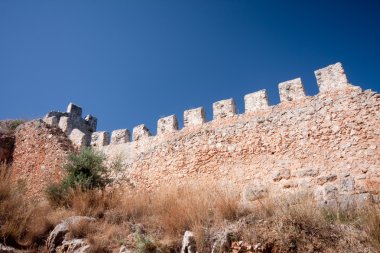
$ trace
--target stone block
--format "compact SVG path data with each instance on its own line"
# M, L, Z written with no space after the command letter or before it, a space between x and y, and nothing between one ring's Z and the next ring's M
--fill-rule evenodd
M43 121L48 124L50 125L57 126L58 126L58 118L55 116L50 116L52 117L47 117L43 118Z
M316 77L320 92L327 92L331 90L342 89L348 86L348 81L345 73L341 63L339 61L338 63L331 65L328 66L324 68L317 70L314 72Z
M75 147L79 148L80 149L86 146L87 142L87 139L85 133L84 133L78 129L76 129L76 128L72 130L69 136L70 141L71 140Z
M110 140L109 133L104 131L98 131L100 132L96 132L92 133L91 138L91 146L95 147L99 147L108 145L110 144Z
M74 117L78 117L81 118L82 116L82 108L72 103L69 103L68 107L67 108L67 112L71 114L70 115Z
M157 125L157 135L165 134L166 133L170 133L178 130L178 123L177 119L175 115L172 115L165 117L158 120Z
M111 144L120 144L129 142L130 138L130 133L128 129L118 129L120 130L115 130L112 132L111 139Z
M222 118L229 117L236 115L236 106L234 101L232 98L230 99L223 100L213 103L213 119L218 119Z
M279 86L280 101L282 102L293 101L299 99L301 99L305 97L305 93L301 78L295 78L297 79L290 80L285 82L279 83L278 88Z
M191 110L186 110L184 113L184 127L191 126L199 125L205 123L206 121L205 116L205 112L203 107L198 107L200 108L189 109Z
M95 132L97 127L97 118L89 114L89 116L88 114L85 118L85 120L88 124L89 128L90 131Z
M132 136L132 140L135 141L137 141L148 137L152 135L151 134L148 128L143 124L142 124L133 128Z
M61 116L58 125L61 130L67 135L69 135L73 129L72 123L70 117L65 116Z
M253 112L259 110L263 110L269 108L269 105L267 91L265 89L252 93L248 94L244 96L245 108L245 112Z

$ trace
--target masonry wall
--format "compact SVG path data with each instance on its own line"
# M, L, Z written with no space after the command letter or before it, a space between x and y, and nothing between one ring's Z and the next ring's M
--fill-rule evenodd
M231 185L242 194L243 200L252 201L268 193L310 191L324 204L345 206L354 201L379 201L380 181L380 95L371 91L363 91L359 88L349 84L340 63L316 71L317 81L321 92L317 96L309 97L305 96L301 80L297 79L279 84L281 103L270 107L265 90L246 95L245 114L236 115L235 104L231 98L213 104L213 121L205 122L203 109L199 108L184 112L186 126L179 131L175 115L158 120L158 136L151 136L145 126L141 125L133 130L131 143L129 139L129 131L118 131L114 138L103 132L94 134L92 145L106 153L110 161L120 156L124 163L124 169L114 175L118 178L128 178L135 186L150 189L164 185L179 184L195 181ZM128 134L123 140L123 133Z
M63 177L62 165L66 162L66 158L68 154L74 151L73 145L61 129L56 126L49 125L41 120L34 120L23 124L18 127L15 133L15 146L13 154L12 172L11 175L12 180L21 184L26 191L26 195L35 199L41 198L45 196L45 189L49 184L59 182Z

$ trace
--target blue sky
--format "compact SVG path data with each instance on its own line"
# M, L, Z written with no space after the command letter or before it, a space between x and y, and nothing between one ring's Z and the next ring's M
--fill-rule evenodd
M371 0L353 1L304 1L186 0L123 0L28 1L0 0L0 119L15 118L31 119L41 117L50 110L65 110L67 105L71 101L83 107L85 112L98 116L98 129L111 131L120 128L131 128L144 122L155 133L156 122L160 117L176 114L182 126L183 110L204 105L208 119L212 116L212 102L232 97L236 100L239 112L244 112L243 99L245 94L267 88L272 105L279 102L277 86L279 82L301 77L308 95L314 95L319 91L312 71L338 61L342 62L350 82L366 89L380 90L380 2Z

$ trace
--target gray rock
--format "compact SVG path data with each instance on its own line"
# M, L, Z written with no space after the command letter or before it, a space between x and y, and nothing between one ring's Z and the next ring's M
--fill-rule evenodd
M57 246L61 245L64 240L64 236L68 233L70 225L75 224L82 221L87 221L91 222L96 220L93 218L88 217L84 216L74 216L68 218L64 220L56 226L50 234L46 242L46 246L49 252L53 253L57 252L56 251Z
M0 253L14 253L15 251L15 249L11 247L7 246L4 246L4 245L0 243Z
M267 187L258 183L252 183L247 185L246 185L243 191L242 198L243 196L243 202L245 203L256 200L261 199L268 193L268 191Z
M126 247L127 246L122 245L119 250L119 253L131 253L133 252Z
M196 244L194 236L192 232L190 231L186 231L184 234L183 240L182 243L181 253L196 253Z
M272 180L276 182L281 180L284 179L289 179L290 177L290 170L288 169L283 169L276 171L272 176Z
M232 242L232 238L233 238L235 233L229 228L226 229L215 234L213 240L214 241L212 246L211 253L225 252L229 252L231 247Z
M62 243L62 245L57 247L56 250L57 253L84 253L89 252L90 246L82 239L74 239L72 240L64 240Z

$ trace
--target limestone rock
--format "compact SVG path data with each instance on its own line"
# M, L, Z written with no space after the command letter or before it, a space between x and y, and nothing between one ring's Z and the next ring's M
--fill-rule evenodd
M14 248L7 246L4 245L0 243L0 253L12 253L16 252Z
M74 239L70 240L64 240L61 245L56 248L56 253L84 253L89 252L90 246L86 243L84 239Z
M245 186L242 196L243 196L243 202L246 203L260 199L261 199L267 195L268 191L267 187L257 182L253 182L255 183L251 183Z
M88 222L95 221L95 220L96 219L84 216L73 216L64 220L56 226L53 230L49 235L46 241L46 245L49 252L54 253L56 252L56 248L60 245L61 245L64 240L65 235L68 233L70 225L78 223L82 221L90 221Z
M184 234L182 244L181 253L196 253L196 244L194 236L192 232L190 231L186 231Z

